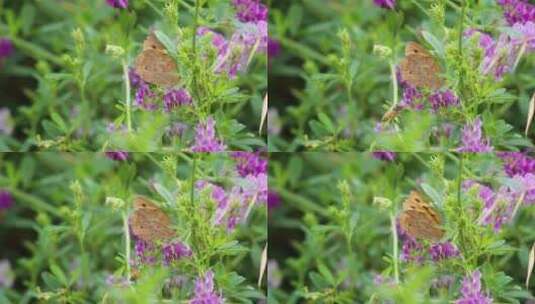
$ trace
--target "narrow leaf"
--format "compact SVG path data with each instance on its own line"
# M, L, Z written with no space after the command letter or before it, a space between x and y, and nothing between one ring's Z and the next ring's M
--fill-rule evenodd
M267 268L267 251L268 247L267 242L262 253L261 259L259 272L258 287L260 287L262 282L262 279Z
M534 93L530 101L527 120L525 131L525 135L528 136L528 133L535 113L535 93Z
M535 243L534 243L531 249L529 254L527 274L526 283L526 288L529 289L529 283L532 272L535 265Z
M263 128L263 125L267 117L268 109L268 95L266 94L264 99L263 102L261 117L261 119L259 129L259 133L260 135Z

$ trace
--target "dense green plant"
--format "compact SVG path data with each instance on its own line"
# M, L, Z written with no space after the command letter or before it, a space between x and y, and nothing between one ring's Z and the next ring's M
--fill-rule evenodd
M270 34L280 43L281 53L270 61L270 94L273 119L279 127L269 135L270 151L320 150L341 151L365 150L420 151L452 150L461 146L461 131L480 116L484 136L490 138L490 144L497 150L512 150L531 146L531 130L524 136L530 101L533 91L533 53L520 45L496 46L497 51L488 71L482 68L484 60L490 59L478 39L485 34L497 41L503 37L519 37L518 27L522 24L508 25L503 15L505 10L493 0L477 1L453 1L437 0L415 1L384 1L396 4L392 10L377 7L372 0L327 2L313 1L272 2ZM417 41L432 53L442 69L443 86L439 93L450 92L459 101L432 108L433 91L428 89L420 90L423 96L406 98L407 91L396 72L404 55L405 45L410 41ZM508 73L496 80L490 69L506 60ZM386 113L398 115L384 119Z
M529 252L535 241L532 220L535 210L531 196L534 183L520 185L518 180L534 178L532 173L510 177L511 171L501 166L513 163L502 154L499 159L495 154L444 154L398 153L394 161L388 162L377 160L369 153L280 153L270 159L270 190L280 197L280 207L271 209L269 223L270 255L269 281L270 303L450 303L462 297L461 287L463 278L478 270L481 274L481 295L492 297L495 303L524 303L528 298L533 300L533 280L526 286ZM440 242L409 238L398 225L403 203L412 189L421 192L440 216L445 233ZM511 215L512 209L500 209L505 201L518 207ZM495 205L486 205L493 192ZM525 195L514 196L517 190ZM503 221L496 225L498 218Z
M104 1L0 1L0 37L7 39L13 44L13 52L9 57L1 59L0 77L1 109L10 109L14 131L11 137L0 129L0 151L50 150L90 151L113 150L141 151L188 150L193 144L196 127L212 117L216 123L217 137L223 140L229 150L252 150L265 145L265 141L258 131L261 119L261 111L267 83L265 52L259 47L251 51L247 71L244 66L235 78L215 70L218 49L212 44L211 35L197 35L199 28L210 28L229 39L233 33L246 26L235 18L236 8L227 0L165 0L133 1L124 9L111 7ZM155 32L168 54L176 62L179 81L177 88L187 90L193 103L166 111L162 104L165 88L151 84L152 101L157 109L149 111L136 103L137 87L128 83L134 77L127 72L135 66L135 59L141 51L143 42L151 30ZM262 54L253 57L255 51Z
M199 187L200 182L218 185L228 193L233 189L247 189L246 180L236 173L237 158L225 153L207 154L153 154L131 153L126 161L113 161L98 153L73 153L41 152L40 153L0 154L0 187L2 194L9 193L13 201L10 207L2 206L0 228L1 259L9 261L15 279L12 287L3 285L8 274L4 270L0 275L0 303L32 303L36 302L57 303L184 303L200 294L193 290L199 279L214 273L213 289L206 292L223 297L230 303L252 303L264 298L264 293L258 286L263 251L267 237L265 204L259 194L253 199L244 195L244 206L228 195L228 209L220 205L208 187ZM180 253L157 242L150 244L155 248L152 252L131 233L132 198L142 194L156 203L170 218L176 235L174 239L184 252ZM242 208L250 210L247 214L237 213L236 228L215 222L215 212L221 212L227 218Z

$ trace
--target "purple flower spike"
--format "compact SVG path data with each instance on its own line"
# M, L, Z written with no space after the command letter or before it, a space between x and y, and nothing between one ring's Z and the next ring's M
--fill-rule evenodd
M268 11L267 7L258 0L233 0L232 3L237 10L236 17L239 21L245 23L250 22L267 21Z
M129 153L125 151L110 151L105 153L108 158L112 160L119 161L124 161L128 159Z
M380 160L387 161L393 161L396 157L397 154L395 152L385 151L375 151L377 152L372 152L373 157Z
M273 209L279 207L281 204L281 200L280 196L277 192L270 190L268 192L267 201L268 209Z
M13 204L13 200L12 196L10 192L4 190L0 190L0 210L10 208Z
M222 141L218 140L215 133L215 120L210 116L204 123L199 123L196 128L195 144L190 148L194 152L220 152L225 150L226 148Z
M167 265L171 264L174 261L176 261L184 257L189 257L193 254L190 248L184 244L180 242L174 242L176 243L172 243L164 245L162 249L164 261L164 264Z
M236 162L236 168L240 176L244 177L250 174L256 176L262 173L267 173L267 160L261 157L259 152L253 153L255 152L234 152L230 154Z
M221 294L217 294L214 290L215 288L213 280L214 279L214 275L212 271L207 271L204 277L197 278L195 284L194 297L190 300L189 304L223 304L225 301Z
M396 0L375 0L373 1L375 5L381 7L381 8L390 9L394 9L394 8L396 4Z
M13 52L14 49L12 43L9 39L5 38L0 38L0 59L10 56Z
M463 279L461 290L462 297L455 302L457 304L492 304L493 300L489 296L489 295L481 291L481 273L477 270L470 275L469 275Z
M479 117L471 123L465 125L462 131L462 146L458 148L458 152L465 152L480 153L489 152L493 150L493 148L490 144L490 140L488 138L484 138L481 129L482 123Z
M433 261L438 262L442 260L459 256L459 251L456 246L449 242L446 242L442 243L438 243L434 244L429 248L429 252Z
M525 154L521 152L500 152L496 154L504 161L504 170L506 174L510 177L517 175L523 176L529 173L535 173L535 159L530 157Z
M518 0L497 0L497 3L504 8L504 16L506 20L509 25L513 25L517 23L523 24L529 21L535 21L535 5L529 3L524 1Z
M180 90L172 89L174 90L170 90L164 95L163 100L165 111L170 112L173 108L184 105L188 105L192 103L192 99L189 93L184 89L178 89Z
M128 0L106 0L107 4L112 7L117 8L123 8L123 9L128 7Z
M438 91L434 93L429 97L429 101L431 104L433 111L433 112L437 112L442 108L446 108L454 106L456 106L459 104L459 100L457 96L450 90L447 90L443 92Z
M280 43L276 40L269 38L268 39L268 57L271 58L277 57L281 52L281 48Z

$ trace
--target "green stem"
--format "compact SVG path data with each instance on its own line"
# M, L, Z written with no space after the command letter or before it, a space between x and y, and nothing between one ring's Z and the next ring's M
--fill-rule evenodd
M194 198L195 180L195 174L196 170L197 158L194 154L193 156L192 166L191 175L191 190L190 197L191 205L193 208L194 204Z
M194 30L192 39L193 67L193 75L192 79L195 98L197 99L197 103L200 103L200 90L198 84L198 77L199 71L197 63L198 56L197 53L197 32L199 25L199 13L201 4L201 0L196 0L195 3L194 26Z
M462 0L462 4L461 13L459 24L459 34L458 43L459 55L461 59L463 56L463 40L464 22L466 10L466 0ZM459 72L459 94L462 100L464 88L464 71L462 67L461 66L461 70Z
M125 91L126 113L127 127L129 134L132 130L131 115L131 92L129 75L128 70L128 66L126 60L127 59L123 59L123 75L125 83Z
M131 270L130 261L131 257L130 246L130 234L128 222L128 216L126 210L122 212L123 224L123 232L125 236L125 249L126 265L127 279L130 280L131 276Z
M398 243L398 239L395 214L392 211L390 215L391 222L392 236L393 255L394 271L395 282L399 285L400 280L399 279L399 262Z
M390 62L391 73L393 92L393 107L397 106L398 100L398 86L396 73L396 69L395 65L393 61Z

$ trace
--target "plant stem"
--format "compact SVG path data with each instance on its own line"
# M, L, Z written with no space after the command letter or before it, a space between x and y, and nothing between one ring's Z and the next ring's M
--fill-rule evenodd
M466 0L462 0L462 4L461 13L459 24L459 34L458 43L459 55L461 59L463 56L463 43L462 45L463 40L464 22L466 11ZM464 71L462 66L459 72L459 95L463 100L464 82Z
M200 92L198 84L198 77L199 71L197 63L198 56L197 55L197 31L199 26L198 22L201 3L201 0L196 0L195 3L194 26L194 30L192 40L193 68L193 72L192 79L195 98L197 99L197 103L200 103Z
M393 255L394 271L395 282L399 285L400 280L399 279L399 263L398 242L398 238L396 226L396 219L395 215L392 211L390 215L391 222L392 236Z
M132 130L131 117L131 93L130 82L127 63L125 58L124 60L123 58L123 75L125 83L125 91L126 113L127 127L129 134Z
M128 216L126 211L125 209L122 213L123 221L123 230L125 237L125 249L126 263L127 279L130 280L131 274L130 257L131 259L130 244L130 234L128 222Z
M391 73L393 92L393 107L397 106L398 100L398 87L396 73L396 69L393 60L390 63Z

